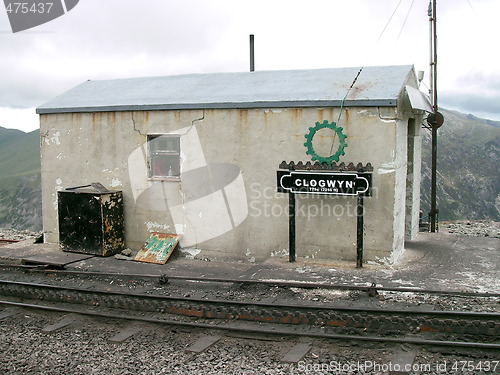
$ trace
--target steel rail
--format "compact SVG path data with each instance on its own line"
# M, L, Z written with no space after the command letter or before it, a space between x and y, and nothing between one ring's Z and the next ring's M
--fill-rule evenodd
M275 302L270 303L257 301L241 301L218 299L210 299L194 297L155 295L130 292L126 292L80 288L64 286L21 282L16 281L0 280L0 285L27 287L60 291L76 292L84 294L94 294L110 296L132 297L153 300L176 301L199 303L208 303L212 304L261 307L272 308L283 308L332 311L333 309L344 312L394 314L435 316L441 318L500 319L500 313L492 312L456 311L450 310L446 311L398 309L388 308L387 309L338 306L333 304L325 305L314 305L277 303Z
M154 318L150 317L126 315L84 310L70 309L66 307L59 307L24 303L0 300L0 305L10 306L56 312L71 313L101 318L119 319L159 324L164 324L172 326L177 326L224 331L250 333L267 335L290 336L297 336L323 339L342 340L350 340L368 342L379 342L399 344L410 344L424 346L454 347L489 350L500 350L500 344L458 341L433 340L416 338L402 338L375 336L368 336L337 334L333 334L321 332L308 332L272 327L267 327L263 328L233 325L228 324L224 325L214 325L205 323L180 321Z
M359 285L338 284L301 281L264 280L254 279L230 278L199 277L195 276L172 275L160 274L127 274L107 272L97 272L47 269L36 265L18 265L0 264L0 268L16 268L43 273L51 273L65 275L99 276L104 277L123 277L153 279L168 281L169 280L177 280L191 282L235 283L285 287L291 288L318 289L325 289L344 290L361 291L371 293L386 292L409 293L435 294L448 296L471 297L480 297L491 298L500 297L500 292L471 292L451 290L448 291L440 290L400 287L388 287L378 286L373 283L369 286Z
M215 321L236 320L254 322L314 327L321 326L344 330L357 330L368 329L378 332L392 333L411 332L415 331L478 336L500 337L500 313L455 311L439 311L354 307L318 304L313 305L280 303L271 303L256 301L236 301L185 296L165 296L128 292L76 288L70 287L0 280L0 295L18 298L44 300L56 303L67 302L89 306L90 305L130 310L167 313L185 317L213 319Z

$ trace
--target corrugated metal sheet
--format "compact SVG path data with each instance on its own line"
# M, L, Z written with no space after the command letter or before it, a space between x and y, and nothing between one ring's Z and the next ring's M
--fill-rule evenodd
M348 68L230 73L197 74L95 81L87 81L44 104L37 108L38 114L75 112L181 109L302 107L339 106L360 69L359 67ZM415 76L413 66L398 66L364 67L346 101L344 106L396 106L398 98L410 74Z
M180 235L155 232L152 232L148 238L147 241L133 260L144 262L161 264L165 264L175 248L179 241Z
M431 113L435 111L428 97L422 92L418 89L407 85L406 88L408 95L412 108L417 109L423 110Z

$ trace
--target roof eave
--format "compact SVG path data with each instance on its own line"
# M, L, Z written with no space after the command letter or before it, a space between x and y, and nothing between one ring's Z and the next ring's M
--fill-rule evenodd
M106 112L135 111L185 110L214 109L251 109L274 108L292 108L333 107L397 107L397 99L367 99L365 100L348 100L344 101L340 100L293 101L267 102L266 101L254 102L237 102L215 103L192 103L170 104L125 105L77 107L58 108L40 107L35 110L37 114L77 113Z

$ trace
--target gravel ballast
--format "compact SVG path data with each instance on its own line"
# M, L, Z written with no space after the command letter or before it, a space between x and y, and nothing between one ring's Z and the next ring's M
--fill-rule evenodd
M500 369L498 353L437 353L405 345L390 345L381 343L359 344L352 342L286 338L254 338L231 336L224 336L215 344L199 354L187 352L185 349L199 338L209 334L221 334L204 330L174 328L150 324L133 323L140 331L124 342L116 343L109 341L111 337L130 326L129 322L80 317L72 325L50 333L41 332L43 328L62 319L65 315L21 310L16 314L4 319L0 325L0 373L16 375L27 374L75 375L104 374L110 375L137 374L198 374L203 375L260 374L383 374L394 365L394 354L398 352L413 351L417 354L413 369L409 374L494 374L493 367ZM308 343L311 347L310 351L296 363L285 363L281 361L289 350L298 343ZM454 371L452 366L459 366L460 370ZM474 371L466 369L474 365ZM489 365L490 371L484 370Z

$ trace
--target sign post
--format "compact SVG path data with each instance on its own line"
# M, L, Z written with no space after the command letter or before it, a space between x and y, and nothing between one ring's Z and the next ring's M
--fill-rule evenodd
M295 262L296 253L295 244L296 233L295 218L295 193L289 193L289 262Z
M365 167L358 165L355 169L352 163L348 165L352 168L346 168L344 164L340 168L335 165L329 167L333 168L337 168L336 171L324 170L294 170L295 164L292 162L289 170L277 170L277 184L278 192L289 194L289 261L294 263L296 256L296 228L295 217L296 209L295 194L311 194L326 195L357 196L357 208L356 212L357 220L357 244L356 267L361 268L363 256L364 212L364 196L371 196L372 174L371 175L372 168L370 164ZM289 165L282 163L280 167ZM303 164L299 162L298 166Z
M363 195L358 195L357 198L357 247L356 268L362 268L363 252L363 243L364 221L364 214Z

